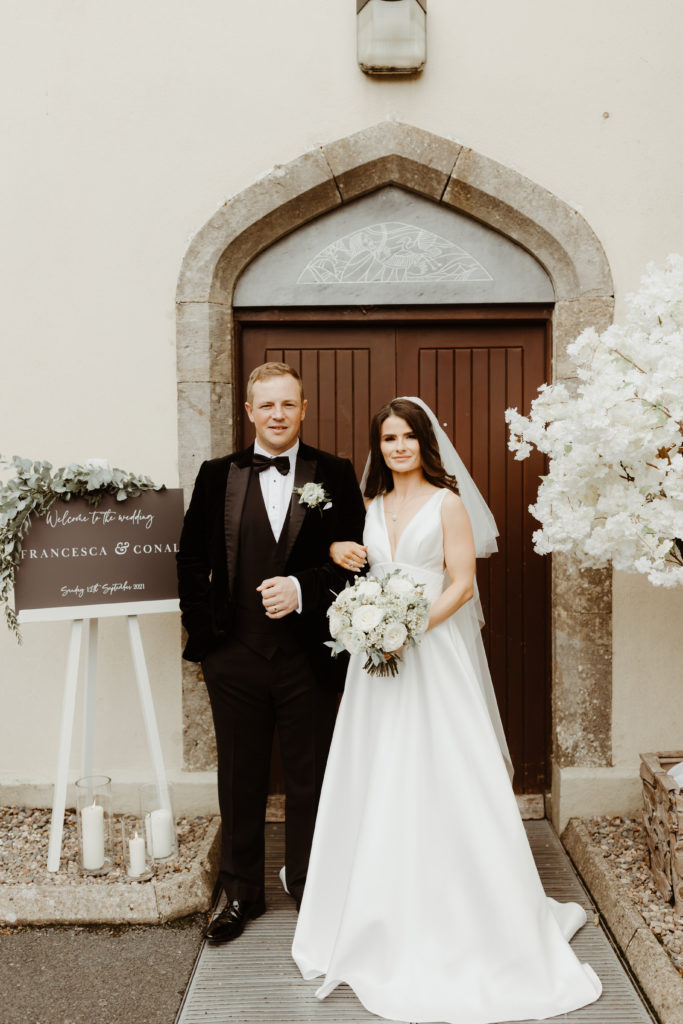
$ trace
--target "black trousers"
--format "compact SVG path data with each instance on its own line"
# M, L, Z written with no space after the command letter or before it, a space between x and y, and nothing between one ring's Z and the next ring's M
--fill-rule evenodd
M212 707L218 754L218 791L222 825L221 885L230 898L257 899L264 888L264 829L273 733L277 725L284 772L286 800L286 879L291 894L300 899L304 887L319 797L336 714L337 698L335 691L319 685L303 652L278 650L269 660L233 638L209 654L201 663Z

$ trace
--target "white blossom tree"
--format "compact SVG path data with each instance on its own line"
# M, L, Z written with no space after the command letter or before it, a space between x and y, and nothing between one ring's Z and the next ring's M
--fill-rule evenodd
M509 446L519 461L529 456L533 446L549 457L549 472L540 482L537 500L529 509L542 526L532 537L537 552L572 552L583 566L601 567L611 562L616 569L646 574L651 583L670 587L683 582L683 256L670 255L663 270L650 264L637 293L627 297L628 309L625 326L613 325L599 335L593 328L584 331L567 349L577 368L578 386L574 394L562 383L542 386L527 418L512 408L505 413L510 427Z

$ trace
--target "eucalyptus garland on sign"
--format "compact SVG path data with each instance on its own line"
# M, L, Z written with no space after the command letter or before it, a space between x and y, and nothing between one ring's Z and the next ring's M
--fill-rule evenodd
M106 494L114 495L118 501L138 496L145 490L163 490L147 476L136 475L95 461L83 465L73 464L53 470L51 463L13 456L10 460L0 459L0 465L13 468L15 475L10 479L0 483L0 604L4 604L4 612L7 625L21 644L21 638L15 613L10 604L10 596L14 583L16 569L20 562L23 539L28 529L31 515L43 516L57 500L84 499L95 507Z

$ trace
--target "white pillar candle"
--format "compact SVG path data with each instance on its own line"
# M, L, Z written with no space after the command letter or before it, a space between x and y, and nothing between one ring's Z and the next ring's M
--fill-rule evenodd
M144 873L147 867L145 843L145 839L138 835L136 830L135 837L128 839L129 853L129 867L128 874L132 877L137 877Z
M163 807L150 812L150 826L153 855L155 859L163 859L172 853L174 845L174 830L171 812Z
M94 802L92 805L84 807L81 812L82 848L82 858L83 868L87 870L97 870L104 865L104 808Z

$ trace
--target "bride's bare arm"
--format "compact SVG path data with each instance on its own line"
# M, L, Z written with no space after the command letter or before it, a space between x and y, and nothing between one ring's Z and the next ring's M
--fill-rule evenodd
M471 524L461 498L451 492L443 500L441 510L444 544L444 554L446 566L452 582L433 604L430 611L429 629L440 624L473 597L476 562L475 550Z
M330 546L329 553L333 562L343 568L349 570L356 570L360 569L365 565L367 548L364 546L352 541L335 541Z

